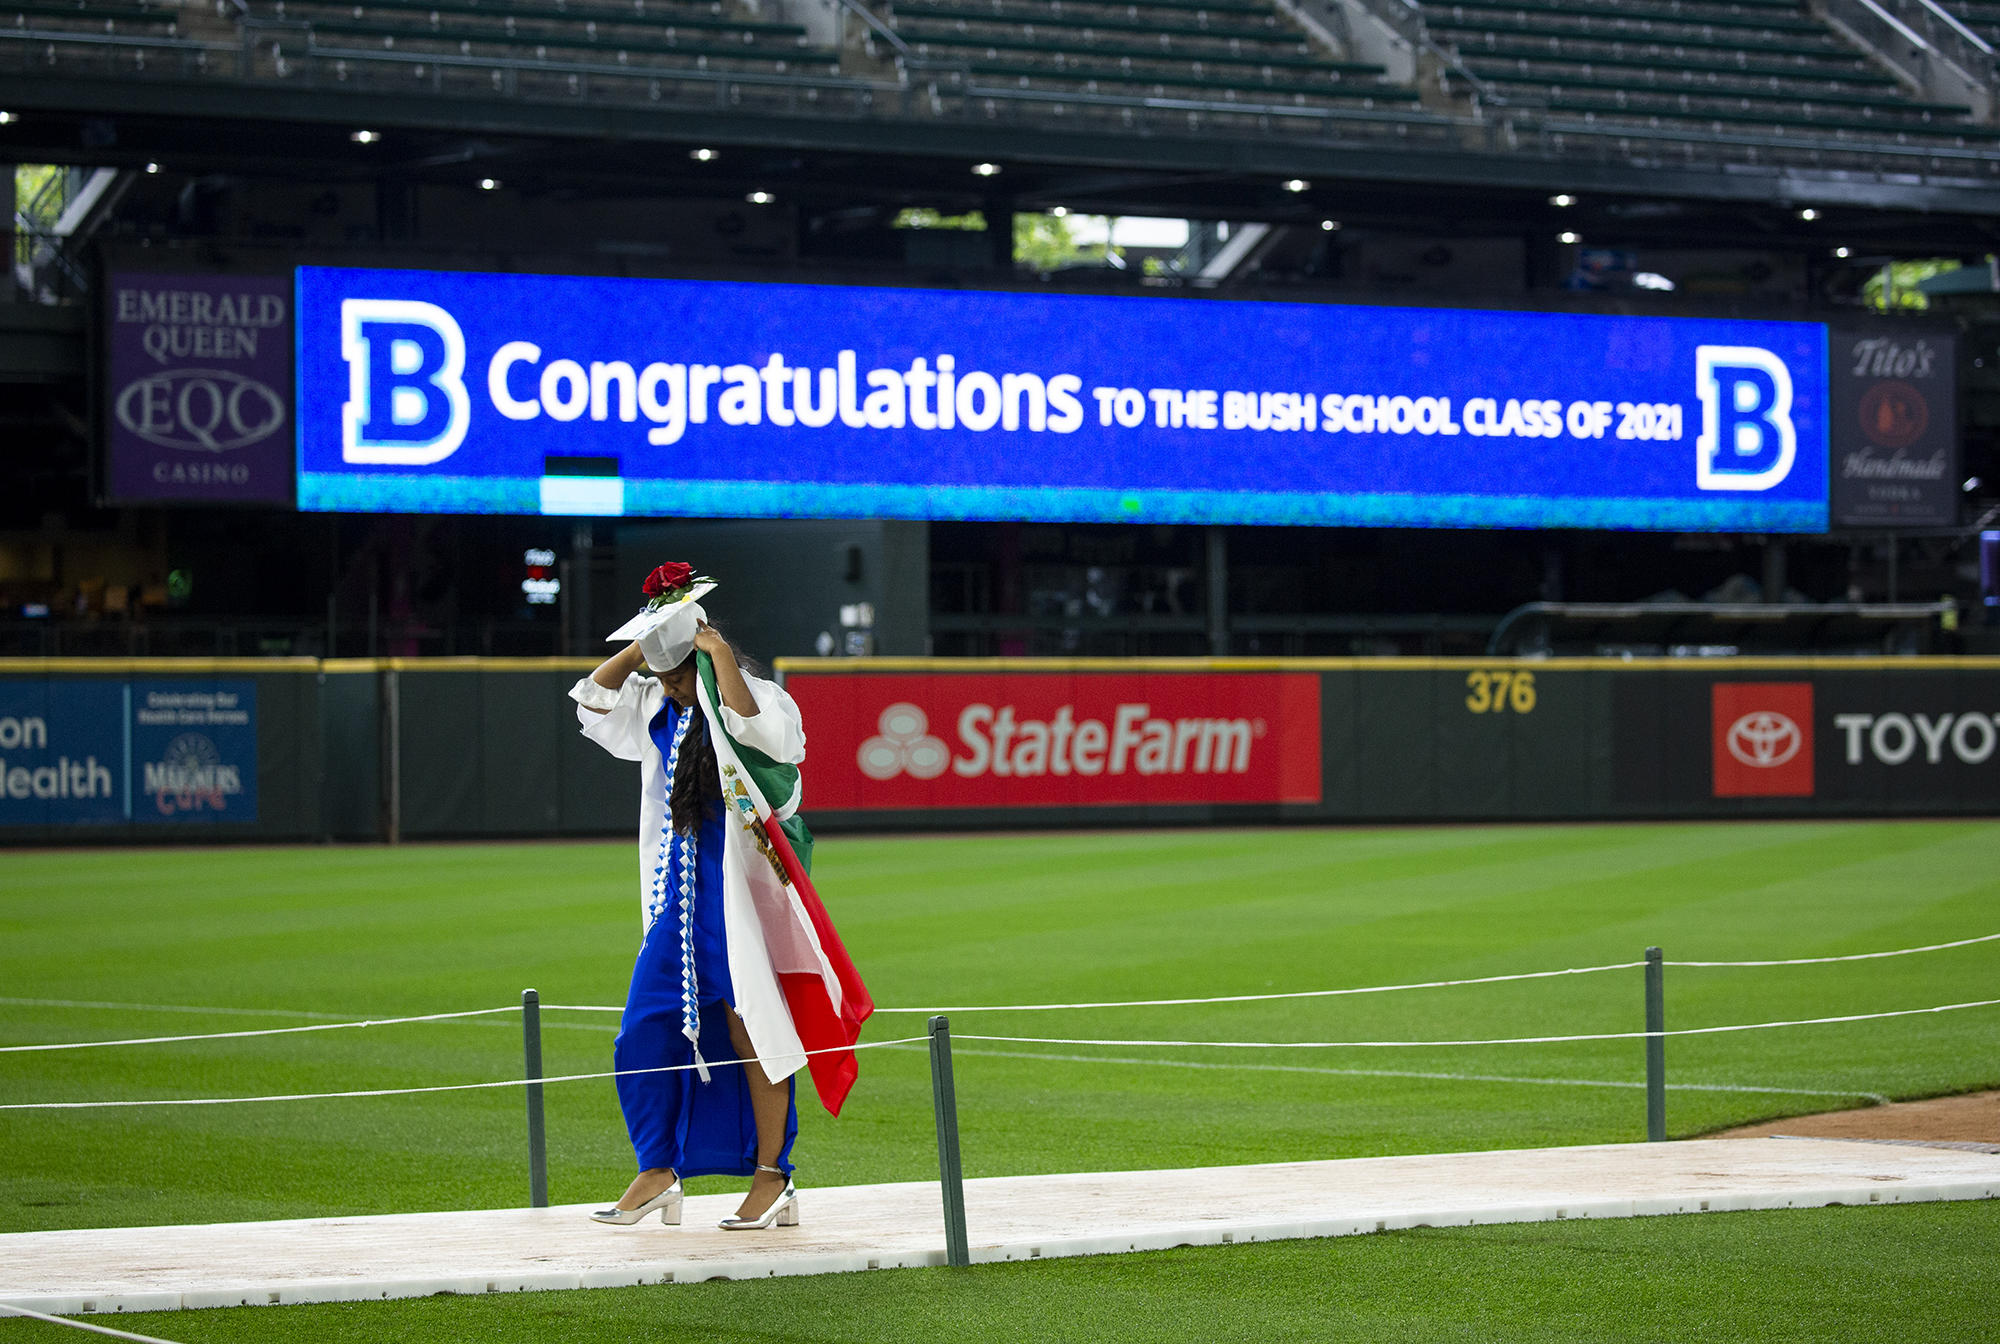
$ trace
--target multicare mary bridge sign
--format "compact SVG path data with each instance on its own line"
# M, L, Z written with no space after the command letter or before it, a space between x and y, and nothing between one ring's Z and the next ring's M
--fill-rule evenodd
M1399 526L1542 527L1820 532L1828 527L1827 334L1820 324L1010 293L303 268L297 274L298 505L313 510L711 516L846 516Z

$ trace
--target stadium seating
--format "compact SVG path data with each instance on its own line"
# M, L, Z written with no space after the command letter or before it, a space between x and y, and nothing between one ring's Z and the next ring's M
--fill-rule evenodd
M2000 138L2000 130L1970 122L1968 107L1905 97L1895 79L1790 0L1550 0L1530 6L1517 0L1427 0L1421 7L1430 33L1456 55L1469 73L1512 106L1597 123L1676 127L1763 136L1930 142L1977 147Z
M172 34L177 31L180 11L177 5L158 3L154 0L12 0L0 10L11 22L9 26L19 28L34 27L56 31Z
M831 67L838 64L837 52L807 45L802 25L753 20L714 0L653 0L567 5L544 0L367 0L355 4L332 0L258 0L251 13L305 23L314 47L370 47L407 52L545 60L594 59L649 66L784 71L797 67Z
M2000 51L2000 0L1943 0L1943 7L1991 45Z
M2000 131L1952 101L1914 97L1883 64L1792 0L1416 0L1408 31L1421 50L1416 84L1395 82L1271 0L846 0L830 14L844 40L767 0L228 0L220 10L148 0L0 0L0 60L39 72L94 69L149 77L219 73L311 83L411 84L433 93L761 106L793 112L1102 123L1119 129L1171 117L1190 130L1219 117L1244 131L1539 153L1634 153L1641 142L1683 161L1845 162L1903 171L1929 162L1954 175L2000 173ZM2000 36L2000 0L1952 0L1966 23Z
M1264 0L890 0L881 12L897 34L925 61L963 65L967 76L1029 91L1211 99L1217 101L1372 108L1379 105L1408 108L1419 99L1416 89L1381 82L1382 67L1339 59Z

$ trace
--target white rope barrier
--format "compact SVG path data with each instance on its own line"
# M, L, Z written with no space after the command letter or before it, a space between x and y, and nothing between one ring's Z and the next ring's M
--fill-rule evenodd
M877 1006L874 1013L931 1015L980 1012L1033 1012L1204 1005L1325 998L1559 978L1641 968L1646 962L1632 961L1543 971L1322 990L1138 1000L1026 1004L961 1005L913 1008ZM376 1019L317 1023L302 1026L78 1042L0 1045L0 1054L243 1038L473 1018L521 1011L513 1004L504 1007ZM1668 960L1664 966L1691 968L1746 968L1826 964L1905 956L2000 941L2000 932L1948 942L1883 951L1819 957L1741 961ZM139 1005L6 997L0 1004L63 1006L150 1011L244 1013L297 1016L334 1016L293 1010L228 1008L203 1009L176 1005ZM542 1004L543 1012L623 1013L623 1007L614 1005Z
M1247 1049L1410 1048L1560 1043L1714 1034L1863 1021L1937 1013L2000 1005L1999 999L1864 1014L1668 1030L1660 1032L1635 1031L1485 1039L1401 1041L1332 1041L1268 1042L1024 1037L953 1032L954 1040L1082 1046Z
M142 1344L175 1344L157 1337L139 1334L93 1323L45 1313L0 1302L0 1312L83 1330Z
M1641 968L1644 960L1555 970L1339 989L1189 998L1012 1005L966 1005L926 1008L876 1007L876 1013L925 1014L981 1012L1018 1012L1198 1005L1345 996L1555 978ZM1776 960L1716 961L1669 960L1665 966L1714 968L1812 965L1905 956L2000 940L2000 932L1949 942L1877 952Z
M1144 1000L1010 1005L966 1005L918 1008L876 1007L877 1014L940 1014L978 1012L1019 1012L1169 1006L1191 1006L1228 1003L1334 997L1564 977L1643 967L1646 962L1635 961L1575 968L1412 983L1306 991Z
M1108 1047L1238 1049L1434 1048L1563 1043L1715 1034L1866 1021L2000 1006L2000 998L1863 1014L1667 1030L1659 1033L1636 1031L1483 1039L1400 1041L1311 1041L1289 1042L1102 1038L1060 1038L954 1033L955 1040L997 1043ZM491 1089L694 1070L700 1065L680 1065L448 1085L240 1097L144 1099L0 1104L0 1111L215 1105L405 1095ZM928 1042L927 1035L800 1052L807 1056ZM709 1061L710 1068L759 1061L753 1060Z
M0 1111L102 1109L171 1106L195 1106L409 1095L505 1088L671 1072L684 1072L763 1062L760 1058L723 1060L708 1060L701 1063L446 1085L290 1094L209 1098L172 1098L0 1104ZM799 1052L794 1058L916 1043L929 1040L920 1036Z
M390 1018L321 1023L298 1026L181 1035L74 1042L23 1044L0 1046L0 1053L36 1052L257 1037L393 1025L407 1023L451 1020L521 1012L518 1006L501 1007Z
M1667 960L1662 964L1673 967L1699 967L1712 968L1796 966L1858 961L1902 956L1943 950L2000 940L2000 932L1943 943L1885 951L1818 957L1765 960L1715 961L1683 960Z

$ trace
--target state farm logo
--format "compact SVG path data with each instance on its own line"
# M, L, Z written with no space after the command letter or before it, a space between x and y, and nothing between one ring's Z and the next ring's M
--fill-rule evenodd
M1716 682L1711 689L1713 797L1810 797L1814 794L1813 686L1806 682L1772 683Z
M966 753L954 761L946 743L929 733L928 715L917 705L900 701L885 708L878 720L879 733L863 741L856 756L858 768L871 779L887 781L905 773L922 781L939 777L949 766L959 777L1122 774L1243 773L1249 771L1253 741L1265 736L1264 719L1194 717L1171 719L1155 716L1148 704L1120 704L1109 721L1077 717L1071 705L1061 705L1047 721L1018 715L1015 706L973 703L958 714L957 731Z
M1006 777L1123 775L1129 769L1141 775L1230 773L1242 774L1249 771L1253 739L1263 737L1267 727L1262 719L1158 716L1148 703L1118 704L1107 721L1076 715L1071 704L1060 705L1047 720L1017 715L1015 706L973 703L960 712L956 728L967 753L951 763L955 774L968 778L989 774Z
M887 780L905 773L922 780L934 779L943 773L950 761L950 753L942 740L928 733L928 719L921 707L900 701L884 709L878 721L879 735L865 739L857 753L857 765L870 779Z
M1730 725L1725 735L1725 743L1730 754L1744 765L1759 769L1775 768L1793 759L1801 748L1804 736L1797 724L1787 716L1770 710L1759 710L1743 715Z
M1028 669L968 672L818 672L798 676L787 685L814 731L821 767L813 780L820 809L1011 808L1316 803L1322 796L1320 686L1316 673L1052 670Z

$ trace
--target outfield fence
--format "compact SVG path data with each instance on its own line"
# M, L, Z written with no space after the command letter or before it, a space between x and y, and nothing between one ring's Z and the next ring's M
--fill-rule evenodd
M1642 659L785 659L780 669L814 736L806 793L814 827L827 832L1203 825L2000 815L2000 658L1685 658ZM592 659L0 659L0 845L629 836L633 771L579 735L566 690ZM181 766L191 746L213 767L196 778Z
M1645 1043L1648 1141L1665 1141L1666 1039L1927 1016L2000 1006L1999 998L1824 1016L1667 1029L1664 1021L1664 969L1750 969L1838 964L1932 953L2000 941L1998 932L1930 944L1863 953L1750 960L1667 960L1656 946L1638 961L1483 976L1316 990L1136 1000L876 1008L876 1013L927 1016L926 1033L799 1053L784 1061L857 1050L926 1045L930 1057L941 1185L945 1207L948 1263L968 1264L952 1051L951 1014L1081 1011L1265 1002L1462 987L1644 970L1645 1029L1463 1039L1275 1041L959 1033L959 1041L1015 1045L1269 1051L1486 1047L1633 1040ZM553 1075L543 1074L540 1034L542 1012L623 1014L619 1006L547 1004L530 988L517 1005L269 1028L0 1046L0 1054L23 1054L267 1037L485 1018L520 1013L523 1033L524 1077L477 1082L279 1094L178 1098L140 1098L0 1103L0 1111L62 1111L211 1106L429 1094L521 1088L526 1098L531 1207L548 1205L546 1142L541 1090L552 1084L765 1063L754 1058ZM1039 1055L1043 1059L1107 1062L1096 1057ZM1744 1088L1735 1090L1798 1093L1800 1088ZM1824 1093L1881 1099L1873 1093Z

